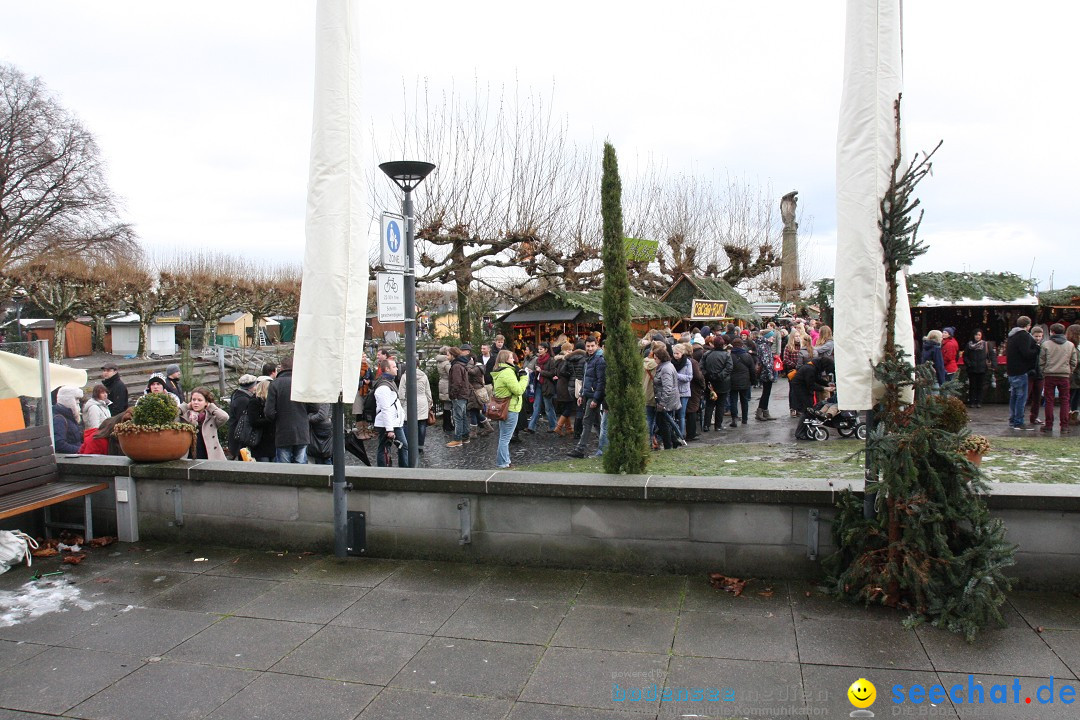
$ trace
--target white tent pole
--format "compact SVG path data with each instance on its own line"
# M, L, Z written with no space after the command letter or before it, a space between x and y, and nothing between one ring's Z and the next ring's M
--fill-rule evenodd
M41 387L40 414L49 432L51 442L55 448L55 442L52 412L50 362L48 341L39 339L36 343L38 347L38 356L40 371Z

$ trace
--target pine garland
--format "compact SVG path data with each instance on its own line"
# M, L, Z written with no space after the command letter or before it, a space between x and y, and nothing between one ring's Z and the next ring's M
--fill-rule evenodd
M604 451L603 462L605 472L637 474L644 472L650 453L645 416L642 360L637 350L637 342L631 322L631 295L624 244L621 202L621 184L615 150L611 143L605 143L601 187L601 209L603 225L603 243L602 256L604 271L602 306L606 334L605 347L608 418L608 448Z
M874 376L886 389L867 443L867 494L876 498L873 517L864 518L863 503L850 492L842 492L832 530L838 552L827 560L834 592L840 597L909 610L908 626L926 622L964 635L969 641L991 621L1005 625L999 609L1011 584L1003 570L1013 564L1015 547L1006 541L1003 522L991 518L981 494L988 490L976 467L958 451L967 428L956 428L949 416L951 404L941 399L955 393L955 385L936 389L931 368L927 364L916 368L895 341L898 273L928 249L916 236L923 215L912 217L920 202L912 196L917 183L930 172L933 151L901 168L900 127L900 99L894 105L897 141L890 185L880 204L879 228L888 293L885 357L874 369ZM906 406L901 400L906 389L914 390L914 403Z

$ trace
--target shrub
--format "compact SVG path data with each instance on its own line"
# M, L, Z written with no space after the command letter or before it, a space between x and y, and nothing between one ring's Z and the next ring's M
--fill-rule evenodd
M178 421L179 409L172 396L166 393L152 393L142 396L132 410L130 421L117 423L114 428L114 432L118 434L131 434L146 431L168 430L169 429L187 431L194 433L196 429L193 425Z

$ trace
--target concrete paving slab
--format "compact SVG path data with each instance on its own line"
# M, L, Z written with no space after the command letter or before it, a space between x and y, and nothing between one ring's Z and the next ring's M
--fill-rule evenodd
M143 604L153 597L194 578L194 574L171 571L163 571L157 568L127 566L104 570L99 574L80 583L83 596L90 601L100 601L123 604Z
M686 577L679 575L640 575L621 573L594 572L589 574L577 597L577 603L591 605L630 607L665 610L680 608L686 584Z
M298 580L279 584L237 610L235 614L239 616L324 624L329 622L367 593L369 588L315 583Z
M305 566L297 576L297 580L342 585L366 587L375 587L406 564L402 561L376 558L351 557L342 559L331 557L320 559L310 565Z
M915 631L903 629L898 620L856 620L834 616L823 618L800 618L795 625L800 660L805 663L866 668L921 670L933 670L934 666Z
M63 611L51 612L4 627L0 627L0 639L31 642L46 645L62 645L72 637L100 622L125 606L108 603L100 603L84 609L82 607L65 605Z
M124 607L67 641L66 645L83 649L127 654L143 657L162 655L212 624L216 618L212 615L160 608Z
M275 582L248 578L201 575L177 587L156 596L147 602L147 606L179 609L195 612L206 612L224 614L230 614L265 592L275 587Z
M1080 631L1068 631L1046 630L1040 634L1041 638L1070 669L1074 677L1080 678L1080 640Z
M649 610L640 608L624 607L616 608L576 605L568 613L550 643L555 646L655 653L666 653L670 651L674 637L677 617L675 612L670 610Z
M296 553L278 552L260 552L256 551L242 554L205 571L208 575L215 575L272 580L286 580L294 578L299 572L319 561L318 557L301 555Z
M439 636L503 642L545 645L549 643L568 609L567 603L546 603L511 600L489 600L474 596L466 601L435 634Z
M520 696L519 700L536 703L624 711L654 716L659 709L659 700L652 703L641 703L641 707L628 707L625 702L613 700L612 684L624 680L639 682L643 677L659 685L667 677L668 655L567 648L549 647Z
M0 720L45 720L54 717L35 713L27 713L0 709Z
M1024 675L1036 677L1070 677L1072 673L1055 653L1034 631L1015 628L989 629L978 635L973 643L967 643L963 637L933 627L921 627L916 630L936 670L940 672L964 672L1003 675Z
M568 602L576 597L589 574L583 571L522 567L496 567L476 591L474 596L498 601L509 600L536 602Z
M163 661L145 665L79 705L70 713L73 717L91 720L145 720L150 715L156 720L186 720L204 717L257 678L257 673L234 669Z
M798 662L799 658L793 621L788 613L763 613L756 615L742 613L686 612L681 615L674 645L675 655L751 660Z
M5 671L0 687L0 708L56 714L62 714L141 667L141 660L128 656L66 648L51 648L45 652L37 655Z
M933 718L944 720L957 720L957 714L949 700L934 705L929 703L896 705L892 701L892 687L897 684L907 688L917 684L927 688L942 681L934 671L919 671L846 668L825 666L803 665L803 680L810 717L847 717L854 709L846 694L852 683L861 678L869 680L875 686L877 698L869 709L878 718L894 717Z
M199 573L204 573L232 560L247 552L233 548L208 546L165 545L155 551L152 557L144 560L159 569L169 569L182 572Z
M1079 699L1068 705L1061 701L1060 690L1066 685L1058 678L1054 679L1052 695L1050 691L1050 679L1046 677L1020 677L939 673L943 686L950 691L956 684L961 686L956 693L964 701L953 705L961 720L1016 720L1020 718L1038 720L1063 720L1076 717L1080 714ZM970 688L972 684L983 688L983 702L977 702L980 698L977 691ZM1014 689L1015 680L1021 681L1018 693ZM1053 702L1041 703L1039 697L1048 700L1052 697ZM994 697L1007 701L997 703L993 702ZM1002 686L995 691L994 685ZM1032 703L1026 703L1029 697Z
M0 670L17 665L49 649L48 645L2 640L0 643Z
M491 698L478 698L394 689L389 688L382 691L370 705L359 716L358 720L503 720L512 705L509 701Z
M386 685L419 651L429 638L425 636L328 625L271 668L276 672L375 685Z
M1080 600L1075 593L1053 592L1023 592L1011 592L1008 597L1012 605L1032 627L1041 627L1063 630L1080 630Z
M676 657L672 659L666 683L659 687L669 689L672 699L661 701L660 717L692 717L715 718L746 717L798 717L806 705L799 665L794 663L684 657ZM691 699L690 689L701 688L704 699Z
M391 590L461 595L469 595L486 580L492 571L490 567L447 562L411 562L382 582L378 587Z
M391 686L424 691L473 696L495 697L516 699L545 649L541 646L437 637L431 639L390 682Z
M351 720L374 698L381 688L367 685L272 673L265 673L211 714L208 720L270 720L274 718L293 720L304 718L324 720Z
M165 656L170 660L257 670L266 670L297 648L319 630L321 626L313 624L235 617L227 617L220 620L171 650Z
M367 593L333 620L332 624L389 631L433 635L465 600L465 596L425 592L391 590L380 586Z

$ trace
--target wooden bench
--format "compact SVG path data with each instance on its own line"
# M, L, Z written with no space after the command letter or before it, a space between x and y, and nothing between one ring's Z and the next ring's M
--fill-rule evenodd
M48 427L34 427L21 430L0 433L0 520L43 508L45 516L45 533L48 538L52 527L81 530L86 542L93 538L91 498L92 494L109 487L108 483L76 483L60 481L56 459ZM85 497L85 515L83 524L52 522L49 512L49 506L80 497Z

